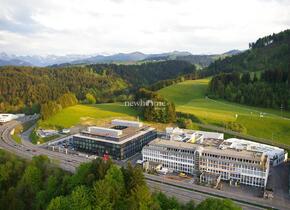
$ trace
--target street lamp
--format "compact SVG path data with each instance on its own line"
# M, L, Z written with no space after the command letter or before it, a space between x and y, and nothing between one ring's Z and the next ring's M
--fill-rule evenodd
M281 104L281 108L280 106L281 113L281 117L282 117L282 113L283 109L284 108L282 102Z

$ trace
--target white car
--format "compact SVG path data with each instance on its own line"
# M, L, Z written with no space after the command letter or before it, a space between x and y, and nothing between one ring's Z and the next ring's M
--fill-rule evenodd
M144 161L142 160L137 160L136 163L142 165Z

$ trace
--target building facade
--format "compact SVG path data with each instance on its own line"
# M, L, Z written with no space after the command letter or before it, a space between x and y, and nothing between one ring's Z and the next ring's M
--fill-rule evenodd
M220 175L222 180L227 180L231 182L260 187L265 187L267 183L271 159L277 155L281 157L280 163L286 160L287 154L283 149L266 145L261 145L257 146L255 142L247 141L248 146L245 145L245 142L238 139L223 140L222 138L217 139L207 138L214 135L199 137L199 141L192 141L193 138L188 139L181 131L180 135L184 138L175 137L173 138L169 135L156 139L143 148L142 153L143 160L153 161L155 162L162 163L163 166L168 168L177 172L183 172L195 175L199 175L205 172ZM198 136L201 132L196 132Z
M145 126L139 122L119 120L113 120L111 124L106 127L89 127L87 130L73 136L72 141L73 147L78 151L96 155L101 156L107 154L113 158L119 160L126 159L134 155L142 150L143 146L147 144L158 136L155 129L151 127Z
M231 180L239 182L239 183L253 186L262 187L266 186L269 170L269 160L268 156L261 153L255 153L247 151L238 151L230 149L224 150L217 148L191 144L190 143L176 142L170 140L156 139L143 148L142 153L143 160L152 161L162 163L163 166L178 172L183 172L195 175L201 174L203 172L207 172L220 175L222 180Z

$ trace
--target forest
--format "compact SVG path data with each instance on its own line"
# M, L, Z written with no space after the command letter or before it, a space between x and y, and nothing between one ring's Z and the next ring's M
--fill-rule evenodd
M131 85L131 87L136 88L147 86L162 80L173 79L177 78L178 76L188 74L195 73L196 69L195 66L185 61L173 60L168 61L152 62L148 62L140 64L127 65L115 64L97 64L87 66L95 70L94 71L100 74L112 75L116 75L120 77Z
M127 85L121 78L97 74L85 67L61 68L56 69L54 68L17 67L11 66L0 68L0 112L20 112L24 110L30 110L32 109L39 110L39 106L50 101L55 101L63 95L67 93L71 93L75 94L78 100L83 100L88 92L94 94L99 102L107 101L114 97L127 88Z
M12 66L0 67L0 112L19 112L32 113L40 111L40 106L57 100L63 95L69 93L74 94L79 101L85 101L88 94L92 95L98 103L121 101L127 100L141 87L152 84L161 80L174 79L182 74L188 77L195 72L195 67L187 62L181 61L165 61L163 62L146 63L137 65L98 64L86 66L76 66L55 68L49 67L44 68L30 67L20 67Z
M251 78L251 74L248 72L241 74L237 72L229 73L222 73L218 75L213 77L209 85L209 97L214 98L220 98L239 103L244 104L261 107L267 107L272 108L289 110L290 106L290 70L289 72L278 70L267 70L261 74L259 79L256 73Z
M144 176L140 167L134 167L129 163L126 168L118 168L110 159L105 161L100 158L88 163L81 164L74 174L69 173L52 164L50 160L45 156L39 156L33 157L32 161L25 161L9 153L0 150L0 208L7 210L78 210L82 209L89 210L93 209L106 210L139 210L195 210L221 210L225 209L232 210L242 210L230 200L226 200L210 198L196 205L194 201L190 201L187 203L180 203L173 197L168 197L164 194L160 192L155 192L151 193L145 182Z
M274 69L278 69L284 71L290 71L290 59L289 61L290 53L290 29L288 29L279 33L267 36L259 39L255 42L249 44L249 49L237 55L230 56L223 59L219 59L214 62L207 68L202 71L202 76L209 76L217 74L221 72L248 71L252 72L257 71L264 71Z

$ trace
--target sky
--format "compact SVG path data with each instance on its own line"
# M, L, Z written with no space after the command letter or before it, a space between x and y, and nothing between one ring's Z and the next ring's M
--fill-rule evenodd
M74 54L110 54L122 52L126 53L137 51L145 53L155 53L175 51L186 51L196 54L205 54L220 53L235 49L243 50L248 48L248 43L252 42L261 37L290 28L290 0L0 0L0 52L21 55L42 55L53 54L57 55Z

